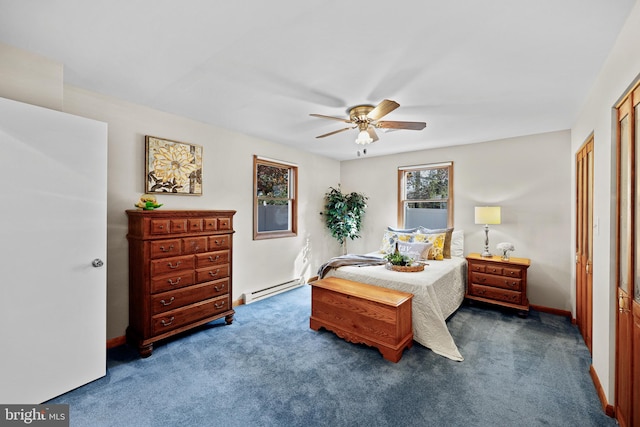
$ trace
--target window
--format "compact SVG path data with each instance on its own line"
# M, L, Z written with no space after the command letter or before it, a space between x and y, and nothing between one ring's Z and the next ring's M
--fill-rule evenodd
M399 189L398 218L398 225L403 228L411 228L419 226L434 229L453 227L453 162L407 167L399 167L398 172Z
M297 235L297 166L290 164L260 157L254 155L254 240L293 236Z

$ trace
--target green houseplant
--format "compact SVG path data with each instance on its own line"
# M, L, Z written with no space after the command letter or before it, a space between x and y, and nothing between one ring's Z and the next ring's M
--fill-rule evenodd
M346 194L342 193L339 184L337 189L332 187L329 190L325 195L325 208L323 212L326 224L330 231L332 236L338 240L343 250L344 255L347 251L346 246L347 238L354 239L360 237L360 233L362 221L367 205L366 203L367 197L361 193L353 192Z

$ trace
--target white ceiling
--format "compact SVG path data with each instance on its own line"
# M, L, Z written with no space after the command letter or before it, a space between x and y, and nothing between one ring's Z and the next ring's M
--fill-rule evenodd
M63 63L65 83L269 140L341 160L356 158L355 130L320 139L314 137L346 126L340 122L310 117L309 113L346 117L347 108L362 103L376 104L388 97L401 105L384 119L428 122L423 131L402 130L379 134L380 140L368 147L369 156L485 141L570 128L635 0L412 0L381 1L219 0L0 0L0 41Z

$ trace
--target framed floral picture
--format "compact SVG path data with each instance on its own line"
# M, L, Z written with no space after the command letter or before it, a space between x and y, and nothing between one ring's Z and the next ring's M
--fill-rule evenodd
M197 145L149 136L145 136L145 150L146 176L145 193L159 193L193 195L202 195L202 147Z

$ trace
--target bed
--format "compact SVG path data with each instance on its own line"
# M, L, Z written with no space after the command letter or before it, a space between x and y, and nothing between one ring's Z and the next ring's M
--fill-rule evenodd
M456 361L462 361L463 357L459 351L446 325L446 319L454 313L463 302L466 284L466 263L461 246L462 232L453 232L454 245L452 245L451 256L440 260L428 260L424 270L420 272L400 272L389 270L383 265L348 265L326 269L323 277L337 277L358 282L380 286L412 293L414 297L412 301L412 324L415 341L440 355ZM383 259L384 253L377 251L366 256Z

